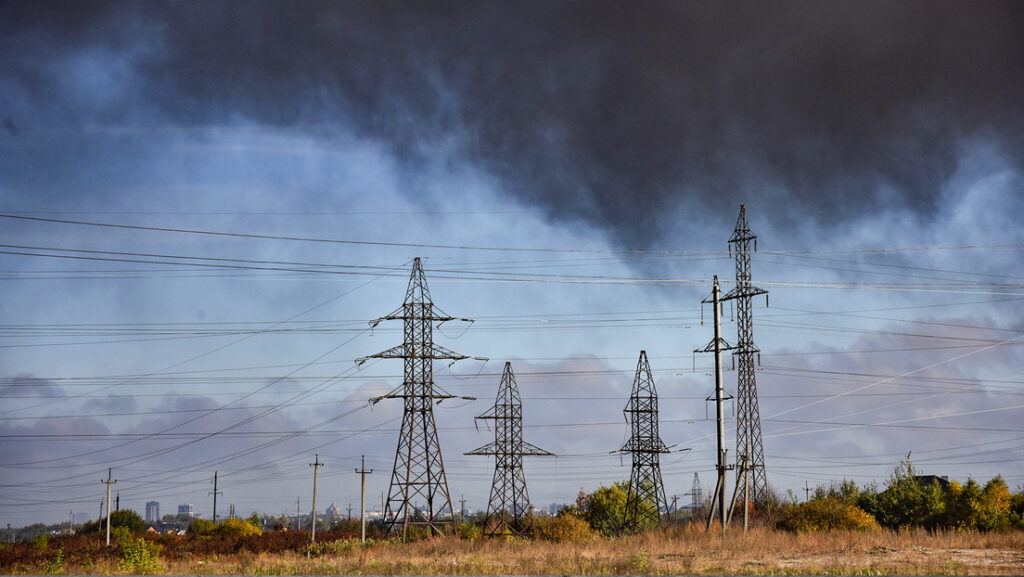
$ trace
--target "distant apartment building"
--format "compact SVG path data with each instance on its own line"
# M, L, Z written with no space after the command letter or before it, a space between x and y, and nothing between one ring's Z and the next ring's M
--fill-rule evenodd
M178 516L185 515L189 517L195 517L194 504L183 504L178 506Z
M159 502L154 501L146 502L145 517L146 522L151 523L155 523L160 521Z

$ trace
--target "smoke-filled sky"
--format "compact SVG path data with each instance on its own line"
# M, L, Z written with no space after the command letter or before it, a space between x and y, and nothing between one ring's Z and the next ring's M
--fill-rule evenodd
M923 473L984 480L1001 473L1013 489L1024 482L1022 410L1024 214L1024 6L1017 2L606 3L590 2L3 3L0 13L0 523L58 522L74 511L96 516L110 467L124 508L159 500L162 514L185 502L212 516L211 478L219 472L219 514L309 510L314 454L323 461L318 508L358 506L359 456L366 455L370 504L386 491L397 441L401 400L366 401L401 384L401 361L353 361L400 343L401 326L367 324L402 304L412 258L422 256L435 305L473 323L446 323L435 331L436 343L475 358L434 367L439 387L478 401L444 400L436 409L451 495L473 509L486 507L494 461L462 454L494 440L485 422L473 422L494 401L503 363L511 360L523 398L526 440L559 455L524 459L533 504L572 501L578 491L629 478L629 457L613 454L626 440L625 408L640 350L647 350L660 398L665 490L686 505L695 472L708 493L715 479L711 357L690 353L711 340L710 308L700 309L716 274L728 291L736 274L727 243L742 203L758 240L753 282L771 293L754 307L755 342L762 351L757 378L768 480L781 494L842 479L881 484L906 454ZM727 391L735 395L735 371L726 371ZM736 425L729 406L730 459ZM736 341L727 306L725 337Z

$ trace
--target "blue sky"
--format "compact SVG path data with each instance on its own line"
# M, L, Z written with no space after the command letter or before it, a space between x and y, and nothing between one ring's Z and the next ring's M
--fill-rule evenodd
M920 3L862 6L791 2L759 14L740 4L680 3L629 9L616 3L450 3L434 9L412 3L269 4L36 3L3 7L0 66L0 272L4 296L0 310L0 522L60 521L74 512L97 513L107 467L113 468L123 506L194 504L209 517L212 472L219 471L220 512L293 512L297 496L309 507L313 454L324 460L319 505L358 503L358 458L366 454L370 496L385 492L394 456L400 401L367 402L402 382L399 361L353 362L401 342L400 326L367 324L401 305L412 257L422 256L435 304L474 323L447 323L434 333L438 344L480 359L435 367L439 386L479 401L443 402L436 410L451 492L472 508L485 507L494 461L462 454L492 440L473 420L494 399L504 361L511 361L523 396L527 440L560 456L525 460L533 503L569 502L577 492L629 477L629 459L613 455L628 430L622 417L640 350L647 350L661 401L661 437L679 450L661 460L668 495L686 493L697 471L710 491L714 461L710 358L691 354L712 337L699 305L717 274L727 290L735 272L726 246L741 203L759 240L752 277L771 297L755 307L755 339L762 352L758 383L768 479L782 493L841 479L882 483L907 452L922 471L963 480L1003 474L1012 488L1024 483L1021 370L1022 147L1020 6L930 3L927 21Z

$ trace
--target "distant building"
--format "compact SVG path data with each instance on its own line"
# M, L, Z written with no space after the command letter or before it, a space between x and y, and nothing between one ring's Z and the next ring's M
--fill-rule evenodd
M146 522L151 523L155 523L160 521L159 502L154 501L146 502L145 517Z
M178 515L180 516L184 515L190 517L195 517L195 512L193 504L183 504L178 506Z
M341 510L332 502L331 506L327 509L325 515L328 520L333 520L341 517Z
M948 493L950 483L947 476L923 475L919 475L914 478L924 487L930 487L934 484L938 484L941 490Z

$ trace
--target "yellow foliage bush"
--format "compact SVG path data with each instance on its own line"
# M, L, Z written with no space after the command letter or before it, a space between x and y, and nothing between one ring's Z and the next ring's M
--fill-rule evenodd
M262 534L262 528L253 524L247 520L236 518L230 518L218 524L214 532L220 535L229 535L254 536Z
M794 532L803 532L837 530L878 530L880 526L873 516L861 509L853 505L845 504L835 499L827 498L813 500L794 507L777 525L778 528Z
M543 540L555 542L588 542L597 538L597 534L586 521L574 515L560 515L550 519L538 519L534 529L536 536Z

